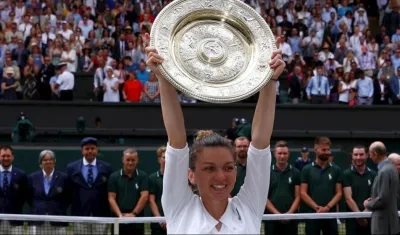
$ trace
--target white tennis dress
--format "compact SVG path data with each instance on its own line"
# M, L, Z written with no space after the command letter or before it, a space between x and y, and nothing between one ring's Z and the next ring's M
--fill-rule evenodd
M237 196L229 200L228 206L220 221L223 225L219 232L215 227L219 222L210 215L204 207L200 197L192 193L188 183L189 149L187 145L182 149L175 149L168 144L166 152L166 163L163 182L163 187L162 204L167 226L168 234L260 234L261 222L267 200L270 180L271 152L269 147L260 151L249 144L246 174L244 183Z

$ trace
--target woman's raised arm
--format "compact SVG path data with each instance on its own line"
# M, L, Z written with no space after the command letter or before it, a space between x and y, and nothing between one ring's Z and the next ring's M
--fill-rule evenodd
M156 65L163 63L163 58L157 54L157 52L154 48L148 47L146 50L148 57L147 64L154 73L158 79L160 92L162 113L163 118L168 138L169 145L174 148L178 149L182 149L186 146L187 140L184 119L181 107L176 90L162 75L158 69Z
M261 218L263 213L268 196L270 178L271 158L270 141L273 129L275 113L276 97L276 82L285 67L285 64L282 59L280 50L275 50L272 55L272 59L269 66L275 71L271 81L260 91L258 102L256 107L252 125L252 141L248 151L247 167L247 171L243 186L242 187L238 194L238 199L244 204L248 206L256 216Z
M187 140L183 114L176 90L162 75L157 67L157 65L162 63L164 59L159 56L154 48L146 48L148 55L147 64L159 80L159 84L161 103L162 112L164 123L168 137L168 143L165 155L166 159L163 180L163 193L161 201L167 224L179 213L193 194L188 185L189 151Z
M270 68L274 70L274 73L272 79L265 87L261 89L255 111L252 124L252 146L258 149L263 149L267 148L270 144L270 140L272 135L273 128L275 115L276 97L276 82L279 77L282 73L286 65L282 58L280 49L273 52L271 61L270 62Z

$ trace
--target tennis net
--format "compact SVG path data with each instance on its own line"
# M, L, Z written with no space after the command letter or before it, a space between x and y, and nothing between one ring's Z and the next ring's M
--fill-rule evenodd
M43 215L34 215L0 214L0 235L4 234L21 235L19 234L34 235L91 235L110 234L114 235L137 234L151 234L151 223L161 223L165 221L163 217L142 217L132 218L96 217L59 216ZM311 227L325 226L328 222L332 225L337 226L338 235L346 235L346 227L353 226L353 223L362 223L363 220L368 220L371 216L371 212L340 212L336 213L318 213L278 214L265 214L263 217L263 223L260 234L266 234L270 235L271 227L278 226L287 228L294 225L298 235L304 235L308 234L306 226Z

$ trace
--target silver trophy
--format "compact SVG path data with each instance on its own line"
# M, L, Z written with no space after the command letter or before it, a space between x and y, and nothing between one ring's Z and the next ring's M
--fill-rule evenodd
M271 78L273 73L268 64L271 58L272 53L276 48L274 35L265 21L254 9L239 0L175 0L169 4L160 12L152 26L150 46L155 47L164 60L159 69L166 79L176 88L187 95L196 99L212 103L233 103L247 98L258 92Z

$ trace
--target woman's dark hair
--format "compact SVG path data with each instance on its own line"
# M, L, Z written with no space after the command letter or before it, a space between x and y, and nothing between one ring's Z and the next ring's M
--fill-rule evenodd
M201 130L196 133L193 145L191 146L189 154L190 159L189 162L189 167L191 170L195 170L195 165L197 158L198 154L205 148L210 147L222 147L226 148L231 151L233 159L236 161L235 149L229 140L216 133L215 133L211 130Z

